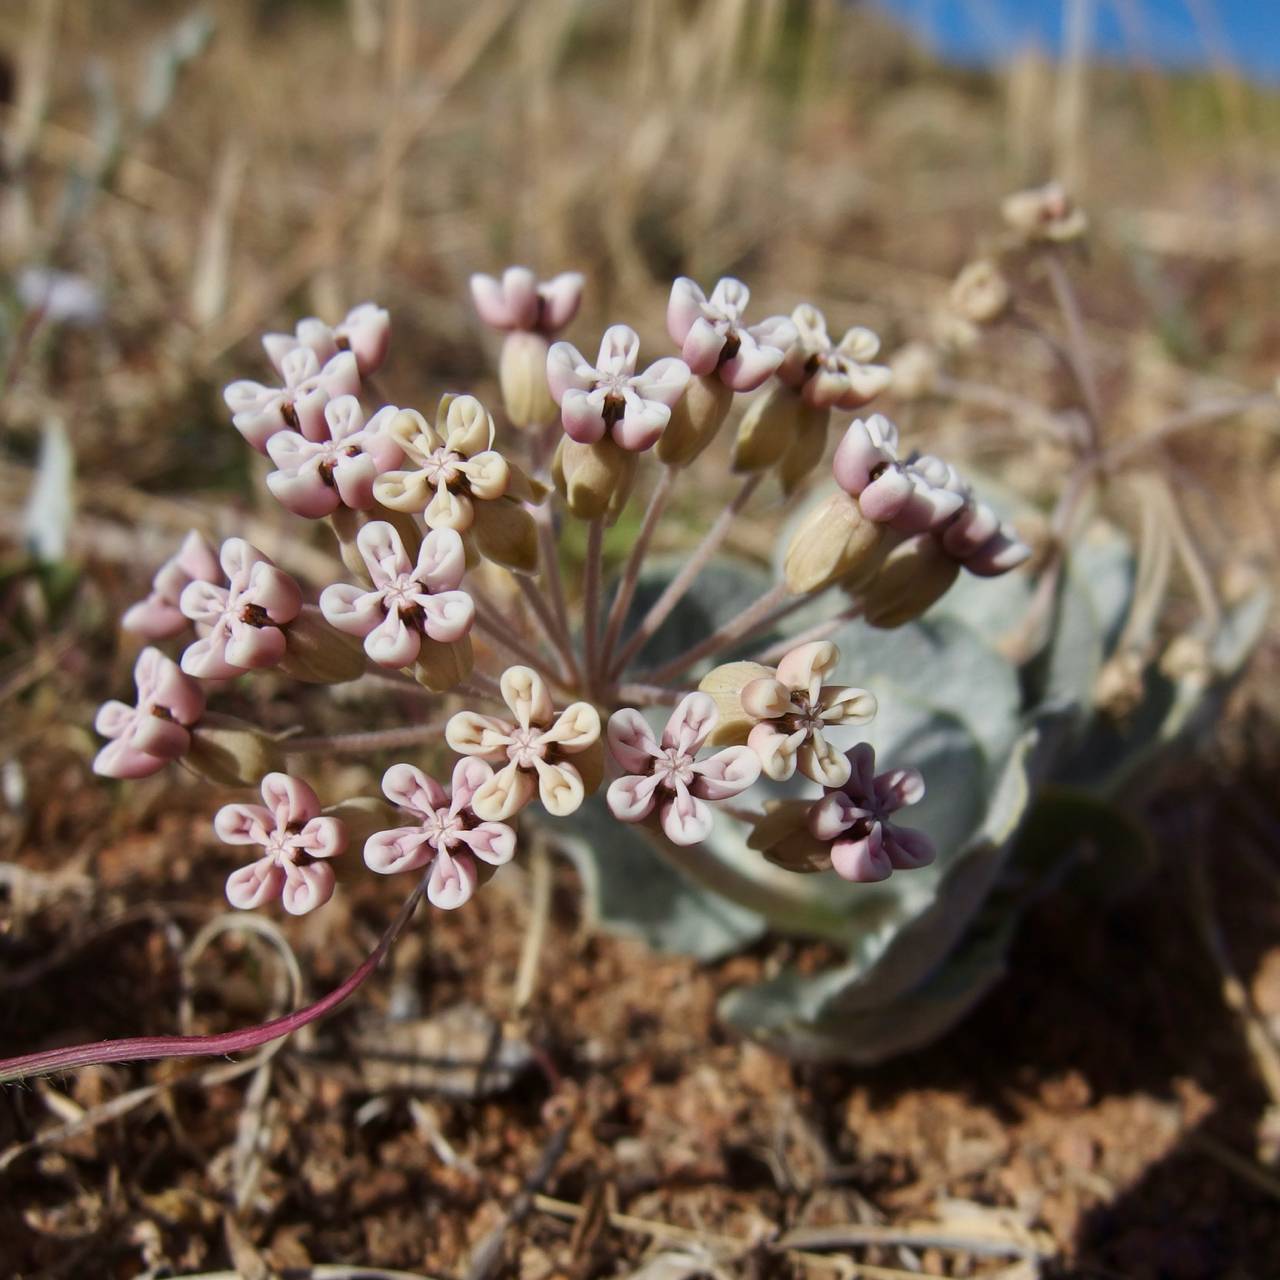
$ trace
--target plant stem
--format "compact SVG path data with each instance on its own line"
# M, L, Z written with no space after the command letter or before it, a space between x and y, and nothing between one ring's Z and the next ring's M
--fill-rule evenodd
M603 519L598 517L588 524L583 601L584 614L583 623L583 647L588 689L593 691L599 670L600 648L599 621L603 550Z
M1102 408L1093 363L1089 352L1086 331L1076 295L1068 273L1057 250L1051 248L1044 256L1051 287L1066 328L1068 356L1074 378L1082 395L1090 429L1090 443L1095 454L1101 447Z
M808 597L803 596L788 600L789 592L784 581L776 584L745 609L703 640L661 666L644 674L648 682L660 684L679 675L699 660L716 652L786 616L808 602Z
M577 663L570 646L561 638L557 622L545 598L534 583L518 573L515 577L524 598L540 624L547 640L557 655L561 664L563 682L576 683L578 676Z
M436 721L428 724L404 726L382 730L283 739L280 744L286 754L330 752L339 753L357 753L417 745L441 740L444 730L444 722Z
M631 605L648 548L659 521L666 508L679 473L676 468L666 467L650 497L639 531L628 558L609 613L606 632L602 647L601 663L603 671L610 671L621 628Z
M674 705L687 691L658 685L633 683L614 686L611 692L613 697L620 703L636 707L652 705Z
M758 472L748 477L727 507L722 511L683 567L655 602L616 658L609 674L615 677L628 665L648 640L660 627L687 592L725 539L734 520L763 481L765 472Z
M221 1056L253 1049L287 1035L335 1011L372 975L411 917L429 881L429 873L424 875L406 900L372 952L342 984L316 1002L286 1015L237 1031L208 1035L130 1037L64 1047L0 1060L0 1084L38 1075L105 1063L196 1056Z
M1110 447L1103 456L1104 467L1111 469L1141 453L1165 443L1168 439L1182 432L1260 409L1280 410L1280 402L1271 391L1230 400L1209 402L1193 407L1171 417L1158 427L1140 436L1122 441Z
M544 658L512 634L509 628L505 627L477 600L476 605L476 628L495 644L502 648L519 661L539 672L549 683L564 685L563 675L553 671Z
M847 607L828 620L814 625L790 637L784 637L754 657L753 661L768 665L777 661L792 649L804 644L828 638L832 634L847 623L859 617L862 611L861 605L854 604Z
M553 522L553 513L548 505L544 504L535 509L534 516L537 527L541 570L552 607L552 615L557 622L553 634L558 635L562 651L567 650L572 658L571 632L569 622L569 613L560 568L559 549ZM577 669L575 660L571 668L576 678Z

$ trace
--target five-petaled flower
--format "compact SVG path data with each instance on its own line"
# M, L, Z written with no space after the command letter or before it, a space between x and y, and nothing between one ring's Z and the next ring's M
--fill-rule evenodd
M205 633L183 651L181 668L190 675L205 679L220 679L275 665L284 657L287 643L283 627L294 620L302 609L302 592L296 581L243 539L233 537L224 541L219 558L227 585L196 580L186 585L179 600L183 615L199 625Z
M266 451L278 469L267 476L267 485L280 502L293 513L306 518L319 518L333 513L340 506L363 511L374 505L374 482L379 475L398 465L402 457L399 445L387 434L387 427L400 411L394 406L383 407L367 423L358 398L344 394L324 404L325 439L311 439L294 430L277 431L267 442Z
M419 512L430 529L451 529L473 538L481 554L511 568L529 572L536 565L536 529L524 502L541 502L546 492L493 448L495 429L492 417L473 396L444 395L439 403L434 427L415 411L401 411L390 424L387 432L415 469L389 471L374 482L374 498L388 509L409 513Z
M708 298L694 280L680 276L673 284L667 311L667 327L672 340L681 346L681 356L694 376L717 375L732 391L747 392L757 389L778 369L788 348L798 339L797 329L790 319L776 315L748 328L742 319L750 298L748 286L733 277L721 278Z
M785 654L775 669L753 662L735 662L713 670L703 679L702 688L716 697L725 717L716 741L744 741L758 755L765 776L780 782L791 778L798 769L802 775L827 787L842 785L849 777L850 760L825 737L830 729L865 724L875 716L877 705L874 695L859 687L823 683L841 662L838 646L826 640L804 643Z
M936 855L932 842L923 832L889 822L898 810L916 803L924 797L924 782L918 770L900 768L876 775L874 749L863 742L848 751L849 778L840 788L828 789L817 802L797 801L784 802L758 820L748 843L778 865L794 871L811 872L833 869L845 880L864 883L885 880L895 871L915 870L933 862Z
M597 787L602 766L599 748L601 728L598 711L588 702L576 702L557 713L543 678L527 666L508 667L500 679L501 694L515 722L467 711L456 713L446 725L446 739L453 751L501 765L493 777L480 786L472 797L472 809L483 821L505 821L538 796L549 813L560 818L577 810L588 792Z
M561 273L547 281L539 282L531 270L522 266L511 266L506 269L500 279L479 272L470 277L470 287L477 312L484 323L499 331L525 331L553 335L569 324L580 306L585 277L576 272Z
M793 311L791 318L798 336L787 352L778 370L779 379L800 394L805 403L815 408L856 410L886 389L892 378L891 369L871 363L878 353L880 344L877 334L864 327L849 328L837 344L830 338L824 314L811 304L802 304Z
M96 732L112 740L98 752L93 764L94 771L102 776L125 779L141 778L158 772L165 764L184 755L191 745L190 728L200 719L205 707L205 694L197 682L157 649L149 646L141 651L134 666L136 698L134 707L117 700L107 701L98 711L95 721Z
M390 341L390 318L387 311L373 303L366 303L353 308L338 325L332 326L315 317L305 318L298 323L293 334L268 332L261 341L276 369L281 369L284 358L291 352L301 348L312 350L323 365L340 352L349 351L355 358L359 375L363 378L375 373L385 360Z
M620 447L633 452L648 449L659 439L691 377L689 366L681 359L664 356L638 375L639 337L630 327L616 324L605 331L594 367L574 346L566 342L554 343L547 355L547 377L553 399L560 406L563 426L569 438L580 443L593 444L608 436Z
M272 387L250 380L236 380L224 389L224 400L232 412L233 425L255 449L265 453L268 440L279 431L289 429L299 431L307 439L323 441L327 436L323 409L329 400L344 395L356 395L360 389L360 378L356 356L350 351L339 351L323 363L312 347L296 346L281 355L277 366L284 386Z
M192 581L217 582L222 575L216 551L202 534L193 530L187 534L177 552L158 569L153 578L151 589L146 597L129 607L123 616L121 624L124 629L151 639L162 639L178 634L188 626L188 619L182 614L179 603L183 590Z
M399 533L386 521L373 521L361 527L355 543L369 573L372 588L337 583L323 589L319 606L329 624L346 633L362 638L367 656L381 666L400 669L418 660L424 638L447 646L461 641L470 633L475 617L474 602L468 593L459 589L465 570L465 553L460 535L452 529L430 530L423 539L416 563L409 557Z
M345 825L339 818L322 815L317 793L303 780L274 771L261 780L262 804L232 804L222 807L214 817L214 829L220 840L231 845L260 845L265 851L261 857L232 873L226 884L226 897L235 908L254 909L279 896L286 911L299 916L327 902L334 892L335 874L325 860L342 853L348 840Z
M385 874L431 867L426 896L436 906L449 910L463 905L472 897L481 875L475 859L494 867L510 862L516 848L516 833L505 823L479 820L471 806L475 793L494 776L492 768L482 760L463 758L455 764L450 792L418 768L404 763L392 766L383 777L382 788L388 799L414 816L414 824L377 832L364 845L364 861L374 871Z
M712 813L706 802L728 799L750 787L760 776L760 760L749 746L731 746L699 761L697 756L719 718L714 700L704 692L689 693L674 709L659 740L639 710L624 707L611 716L606 730L609 749L624 773L608 786L607 801L612 814L623 822L637 823L649 818L656 808L663 832L671 842L684 847L702 842L711 833Z

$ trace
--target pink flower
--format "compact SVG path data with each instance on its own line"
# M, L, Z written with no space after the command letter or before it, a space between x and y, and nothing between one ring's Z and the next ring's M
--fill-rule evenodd
M850 777L840 789L830 790L811 809L807 826L813 838L829 847L832 868L844 879L857 882L873 882L887 879L894 870L911 870L930 864L936 856L934 846L924 832L891 824L888 818L902 808L919 802L924 797L924 782L918 770L898 769L875 775L875 750L864 742L849 751Z
M687 695L674 710L659 741L640 712L626 707L611 715L607 728L608 747L625 773L608 787L608 807L619 820L632 823L644 821L657 808L662 829L672 843L686 847L705 840L712 828L712 814L706 802L727 799L750 787L760 775L760 761L750 746L730 746L700 761L695 758L719 719L714 700L706 693L696 692Z
M671 357L659 359L641 374L636 373L639 349L639 336L626 325L614 325L604 333L595 367L573 346L565 341L552 344L547 357L547 378L553 400L560 406L564 430L573 440L591 445L609 434L621 448L632 451L647 450L659 439L670 418L671 410L685 390L691 376L685 361Z
M928 455L911 462L899 461L897 427L881 414L851 423L835 452L832 469L837 483L857 501L862 515L876 523L889 525L906 535L937 529L959 513L967 498L952 467Z
M757 389L778 369L788 348L797 340L798 334L793 321L781 316L773 316L749 328L741 322L750 297L748 286L735 278L722 278L715 287L709 300L694 280L680 276L673 284L667 311L667 327L672 340L682 346L681 355L694 376L716 374L726 386L741 393Z
M793 310L792 317L798 336L779 367L778 375L785 384L800 392L804 402L814 408L857 410L889 386L892 376L890 368L870 363L879 351L879 339L871 330L861 327L850 328L837 345L830 338L823 313L807 303Z
M262 857L232 873L226 884L226 897L235 908L254 909L279 896L287 912L300 916L326 903L333 895L335 879L332 868L322 861L344 852L348 836L342 820L321 815L321 806L314 790L303 780L278 772L268 774L261 783L262 804L230 804L220 809L214 819L214 831L225 844L259 845L266 851Z
M363 378L375 373L385 361L390 339L390 318L387 311L373 303L365 303L351 310L340 324L332 327L316 317L306 318L297 323L294 334L270 333L263 336L263 344L274 366L283 374L283 361L290 353L301 348L312 350L323 366L340 352L349 351L354 355L359 375Z
M114 699L100 707L95 720L96 732L112 740L98 752L93 764L94 771L101 776L125 779L141 778L158 772L166 763L185 754L191 743L189 729L202 717L206 698L199 684L156 648L147 647L139 654L133 670L137 694L134 707Z
M939 538L943 551L970 572L983 577L998 576L1019 566L1031 556L1031 550L1018 536L1011 525L1001 521L989 505L970 495L961 512L940 531Z
M596 756L600 735L599 714L591 704L579 701L557 713L543 678L527 666L510 666L500 679L501 693L515 722L467 711L456 713L446 725L446 740L453 751L501 765L496 774L477 789L471 800L476 815L487 821L506 821L538 795L549 813L560 818L574 812L599 781L599 765Z
M423 540L416 564L410 559L396 530L388 522L374 521L362 526L355 542L369 573L373 589L344 584L327 586L320 596L320 607L329 624L346 633L363 638L366 652L373 661L390 669L411 665L418 657L424 636L441 643L458 642L470 632L476 612L470 594L458 589L465 572L465 553L460 535L453 529L429 530Z
M311 347L298 346L283 354L279 362L279 370L284 383L283 387L271 387L249 380L237 380L224 389L224 400L233 413L233 424L254 448L265 453L267 441L277 432L288 429L298 431L308 439L323 442L326 437L324 407L329 400L344 395L356 395L361 387L356 356L351 351L340 351L323 363Z
M228 585L199 581L188 583L179 599L182 614L207 631L184 651L180 662L184 672L203 679L221 679L277 664L285 654L286 640L282 627L295 619L301 610L302 592L295 580L274 565L270 559L241 538L228 538L223 544L219 560Z
M166 638L182 631L189 624L179 608L179 600L186 585L193 581L216 582L222 576L216 553L208 541L199 532L192 530L187 534L178 551L163 564L153 577L151 590L145 598L129 607L122 619L123 628L152 640Z
M850 759L833 747L824 734L834 727L865 724L874 717L877 707L875 696L862 688L822 683L840 662L840 651L831 641L816 641L793 648L779 662L774 674L764 674L744 684L739 696L744 712L755 721L746 741L759 757L764 774L777 781L785 781L798 770L806 777L825 786L841 786L849 779Z
M523 266L508 267L500 280L480 272L471 276L470 286L477 312L484 323L500 331L523 331L552 336L569 324L579 309L585 277L576 272L562 273L545 282L538 282L533 272Z
M295 430L278 431L267 440L266 451L279 470L267 475L267 485L283 505L297 515L316 519L330 514L340 506L362 511L374 505L373 484L379 475L399 465L403 457L400 447L385 430L400 411L394 406L383 407L366 424L359 400L353 395L343 395L329 401L322 410L328 437L322 440L310 439Z
M516 849L516 833L507 824L481 821L470 807L475 793L494 776L491 766L477 759L461 759L453 768L451 796L440 784L409 763L393 765L384 775L382 786L387 798L414 816L415 824L374 833L364 845L364 860L373 871L386 874L432 866L427 889L428 899L436 906L449 910L463 905L472 897L478 882L477 858L494 867L510 861Z

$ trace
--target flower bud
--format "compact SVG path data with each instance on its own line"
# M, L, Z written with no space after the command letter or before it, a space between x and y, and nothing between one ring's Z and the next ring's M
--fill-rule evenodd
M536 571L538 563L537 529L532 515L522 503L505 499L476 504L475 516L468 540L473 540L481 555L516 572L531 573Z
M286 648L278 667L281 672L299 681L321 684L338 684L357 679L369 668L366 655L359 640L337 630L326 621L319 607L305 604L296 619L285 628Z
M376 521L388 522L399 535L408 556L415 560L422 541L422 533L412 515L400 510L394 510L375 502L370 509L361 512L341 506L327 518L334 533L343 564L358 580L366 584L370 583L369 571L357 544L358 533L364 525Z
M347 799L323 810L324 816L336 818L344 824L350 848L360 848L374 834L394 826L398 817L396 808L379 797L359 796Z
M807 411L798 392L776 381L752 400L738 427L733 453L732 466L737 472L752 472L764 470L780 461L796 437Z
M752 681L773 677L774 670L757 662L738 661L720 665L707 673L700 682L699 689L712 697L716 704L719 719L706 740L708 745L744 745L756 720L744 710L740 697L742 689Z
M469 634L454 642L440 642L423 637L417 660L412 669L414 678L423 686L435 692L443 692L465 681L470 675L474 665L474 655L470 637Z
M534 331L514 331L506 334L501 351L499 366L499 379L505 410L513 426L523 429L548 423L558 415L557 406L551 397L546 374L546 363L549 344L544 334Z
M1012 299L1010 286L998 267L989 259L980 259L965 265L952 285L949 294L950 305L964 319L979 325L992 323L1006 311Z
M726 419L733 402L733 391L715 373L692 378L683 397L674 405L667 425L656 446L656 452L660 461L669 466L682 467L689 465L710 445Z
M959 565L945 553L934 535L921 532L902 541L888 552L874 577L854 594L861 606L863 619L871 626L886 629L898 627L920 616L947 592L959 575Z
M255 786L267 774L284 770L284 757L279 742L251 725L236 718L215 713L206 713L202 720L191 732L191 748L185 759L193 771L210 781L223 786Z
M602 738L597 740L572 756L572 763L581 776L584 794L589 796L595 793L599 788L604 776L605 759L604 742Z
M747 841L748 847L763 854L766 860L786 870L801 873L818 872L831 869L831 854L829 845L819 840L809 830L809 819L814 801L797 799L774 802L754 821Z
M795 595L812 594L838 582L853 591L870 580L895 540L889 528L863 517L856 499L841 491L814 507L792 537L784 562L784 576L788 589Z
M1026 240L1061 243L1081 238L1087 230L1088 222L1084 211L1077 206L1061 184L1052 182L1044 186L1011 194L1003 202L1000 210L1007 225Z
M806 405L797 423L797 433L783 457L779 469L779 478L784 495L789 497L821 462L826 448L830 411L825 408L812 408Z
M638 456L636 452L623 449L607 436L592 444L583 444L564 436L558 447L552 463L553 479L571 514L582 520L604 518L612 525L629 499L635 480Z
M1094 684L1093 697L1095 706L1112 720L1121 721L1130 717L1141 703L1145 692L1145 659L1137 650L1126 648L1116 653L1101 666Z

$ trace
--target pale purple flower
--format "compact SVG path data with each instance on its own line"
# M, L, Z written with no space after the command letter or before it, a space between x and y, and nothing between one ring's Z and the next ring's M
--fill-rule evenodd
M913 460L898 459L898 432L895 424L877 413L864 420L854 419L834 453L833 472L838 485L857 500L862 516L876 523L889 525L903 533L909 534L938 529L963 509L967 496L956 486L957 478L949 465L929 456Z
M1019 566L1031 556L1031 550L1018 536L1011 525L1001 521L989 505L971 496L961 512L939 531L939 540L944 552L970 572L983 577L998 576Z
M791 778L798 768L802 775L827 787L843 785L849 777L850 760L827 740L826 733L833 728L865 724L873 718L878 707L874 695L859 687L823 684L839 663L840 651L831 641L814 641L792 649L780 660L773 675L764 674L746 683L738 694L744 712L755 721L746 742L760 759L762 770L770 778L780 782Z
M128 608L122 619L122 628L150 639L162 639L178 634L188 626L188 620L181 612L179 601L184 588L192 581L217 582L222 575L216 552L206 538L193 529L187 534L178 551L161 566L154 576L149 594Z
M918 770L900 769L875 774L875 750L864 742L849 750L850 778L840 789L829 790L811 809L808 822L810 835L830 848L831 866L844 879L857 882L873 882L887 879L893 871L917 869L933 862L936 855L932 842L923 832L891 823L888 818L900 809L918 803L924 796L924 782Z
M147 647L139 654L134 667L136 698L134 706L113 699L100 707L95 720L96 732L112 740L99 751L92 766L98 775L124 779L142 778L158 772L165 764L184 755L191 745L190 729L202 716L206 698L199 684L156 648Z
M505 270L500 280L482 273L472 274L470 286L477 312L484 323L502 332L518 331L535 332L551 337L570 323L579 309L585 277L575 272L562 273L547 281L539 282L532 271L523 266L511 266Z
M673 711L659 741L639 710L624 707L610 716L606 735L612 755L625 773L610 784L606 797L610 810L621 822L640 823L657 810L661 828L674 845L689 846L705 840L712 829L712 815L707 803L733 797L752 785L760 775L760 760L749 746L730 746L699 761L696 755L718 723L718 712L714 700L704 692L689 693Z
M318 603L327 621L339 631L362 638L367 655L382 667L402 668L417 660L424 637L445 644L462 640L472 629L476 610L470 594L459 589L465 570L465 553L460 534L451 529L429 530L423 539L416 563L410 559L398 532L386 521L372 521L361 527L355 543L371 577L372 589L340 583L325 588Z
M298 323L293 334L268 332L261 340L274 366L283 374L283 361L290 353L301 348L313 351L322 366L340 352L349 351L355 358L359 376L365 378L376 372L385 361L390 339L390 317L387 311L373 303L365 303L351 310L340 324L332 326L315 317L305 318Z
M365 423L363 410L356 396L344 395L328 401L323 412L328 438L321 440L310 439L295 430L278 431L267 440L266 451L279 470L267 475L267 485L280 502L293 513L308 518L319 518L331 514L340 506L362 511L374 505L374 479L400 464L403 452L385 429L400 411L394 406L386 406Z
M328 401L339 396L357 394L361 387L356 356L350 351L339 351L323 363L311 347L298 346L283 354L279 362L279 372L285 385L273 388L251 380L237 380L224 389L224 400L232 412L233 425L255 449L265 453L268 440L277 432L288 429L297 431L310 440L323 441L327 435L323 409Z
M553 400L560 406L564 430L573 440L587 444L596 443L607 434L622 448L633 452L651 448L668 424L672 409L686 389L692 373L683 360L672 357L661 358L638 375L639 336L626 325L615 325L605 331L594 367L571 343L556 342L547 355L547 378Z
M879 350L880 343L875 333L863 327L851 327L837 344L830 338L823 313L807 303L793 310L792 319L798 335L778 369L778 376L784 383L800 393L804 402L814 408L856 410L886 389L893 377L890 368L872 363Z
M325 904L334 892L335 876L326 860L343 852L347 843L346 825L338 818L323 815L317 794L305 781L279 772L266 775L261 784L262 804L230 804L220 809L214 819L214 831L223 842L235 845L261 845L264 855L231 874L226 885L226 897L235 908L254 909L279 896L287 912L298 916Z
M485 821L504 821L529 804L536 793L549 813L560 818L574 812L599 781L598 748L601 728L598 711L588 702L576 702L557 713L543 678L530 668L517 665L506 669L500 680L501 694L514 719L508 720L469 711L457 712L446 725L446 740L453 751L501 766L491 779L478 788L472 799L473 810Z
M450 794L436 781L411 764L395 764L385 774L381 786L388 799L414 816L414 824L372 834L364 846L364 861L374 871L385 874L431 867L426 896L435 906L450 910L463 905L472 897L478 882L477 858L494 867L510 862L516 848L516 832L505 823L480 821L470 805L476 792L493 777L493 768L479 759L460 759L454 766Z
M182 613L205 632L181 654L182 670L201 679L221 679L277 664L285 654L286 640L282 627L295 620L302 608L302 592L295 580L242 538L226 539L218 558L227 584L194 581L185 586L179 601Z
M785 352L799 337L794 323L785 317L776 315L749 327L741 321L750 297L748 286L734 278L721 278L708 299L696 282L686 277L678 277L673 284L667 311L667 327L672 340L681 346L681 355L694 376L717 375L725 385L738 392L749 392L761 386L781 365Z

